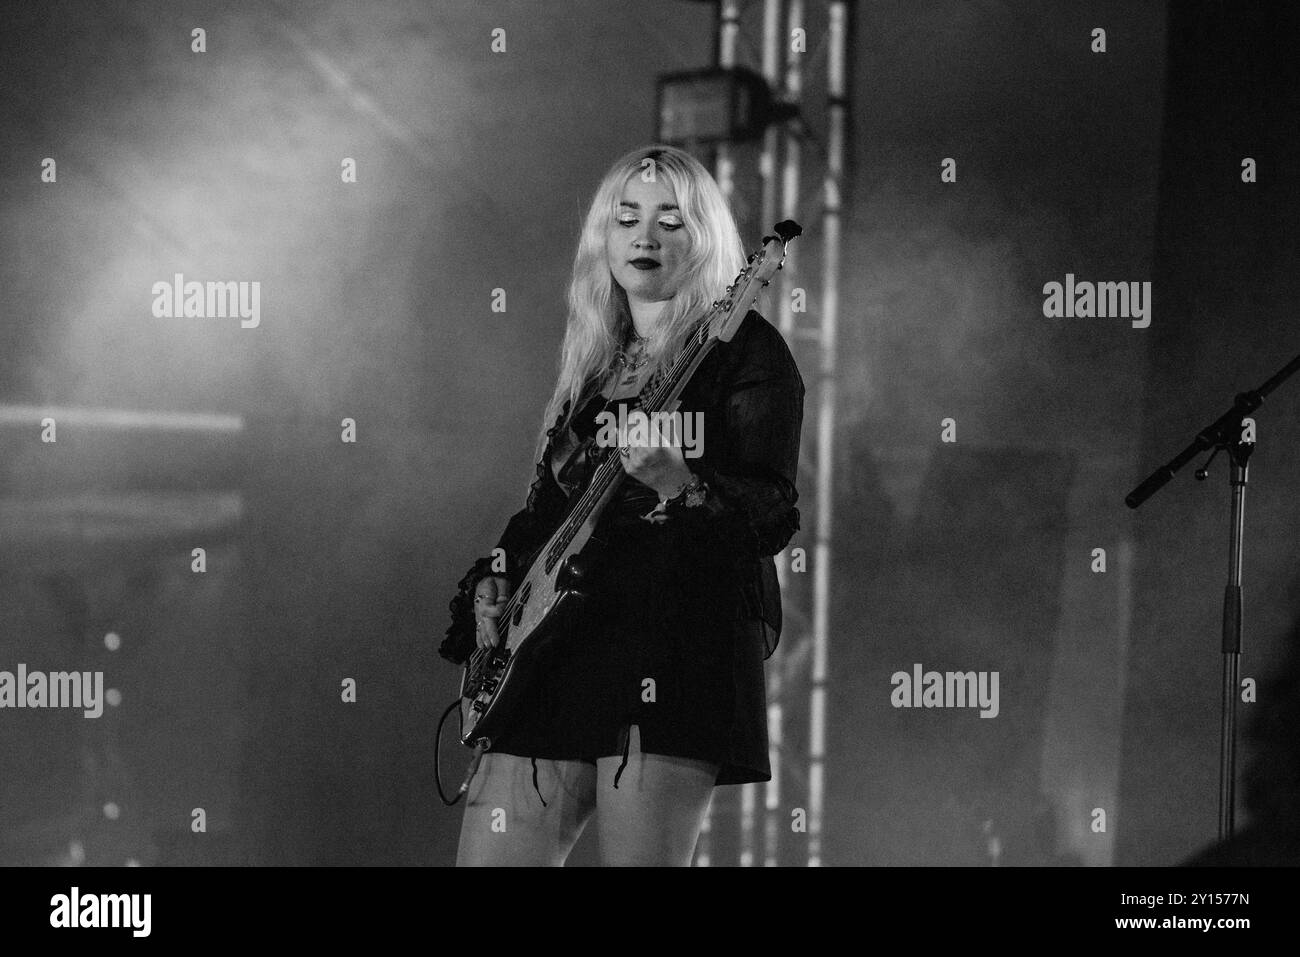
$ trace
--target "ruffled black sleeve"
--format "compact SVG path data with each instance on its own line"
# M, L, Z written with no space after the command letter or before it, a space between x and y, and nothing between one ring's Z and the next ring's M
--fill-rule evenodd
M783 550L800 526L796 487L805 387L795 362L779 332L756 314L740 355L719 365L719 396L705 416L705 453L710 453L710 441L721 449L685 463L707 484L709 492L703 504L692 507L670 503L663 529L703 560L748 562Z
M452 620L439 647L439 655L456 664L463 664L472 653L476 645L473 600L474 590L480 580L490 574L491 556L478 559L458 584L458 591L449 604Z
M498 570L493 570L494 560L492 555L478 558L460 581L449 605L452 620L439 647L439 655L454 663L461 664L468 659L476 646L473 598L476 587L483 578L495 575L505 576L513 590L526 570L532 556L549 537L562 516L567 498L553 478L549 464L555 437L568 410L568 402L547 433L548 440L541 459L536 466L536 476L530 488L524 508L511 517L496 547L504 553L504 561L497 563Z

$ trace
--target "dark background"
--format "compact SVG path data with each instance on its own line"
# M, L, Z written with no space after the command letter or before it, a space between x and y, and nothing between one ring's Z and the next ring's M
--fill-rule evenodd
M111 3L8 4L0 31L0 669L102 669L123 700L96 722L67 712L0 711L0 863L450 864L460 820L433 792L434 725L458 678L434 653L455 581L521 504L563 328L563 298L581 218L600 175L618 154L653 140L655 77L713 63L714 11L702 3ZM850 164L842 261L825 859L832 864L1172 864L1213 840L1217 817L1219 610L1226 569L1228 493L1222 456L1204 486L1185 474L1136 514L1122 505L1128 489L1296 352L1297 12L1287 3L895 1L855 5ZM1297 603L1297 395L1293 382L1264 405L1247 509L1245 676L1273 671ZM1001 716L891 708L889 675L912 667L1000 671ZM174 275L262 282L262 325L243 330L236 319L154 319L150 286ZM1153 321L1044 318L1042 285L1077 279L1153 282ZM69 414L54 445L39 442L41 408L227 415L225 430L115 425ZM815 322L819 218L811 186L804 262ZM804 441L811 456L816 392L811 348L794 343L810 387ZM358 183L340 183L341 158L357 159ZM192 548L207 548L207 574L190 573ZM44 157L58 160L58 184L39 181ZM820 42L819 5L809 4L810 47ZM339 442L342 418L357 420L358 443ZM958 182L939 182L942 158L957 159ZM206 28L208 53L189 51L193 27ZM1241 183L1244 156L1258 161L1258 183ZM1092 28L1106 29L1107 53L1090 52ZM1094 547L1107 550L1107 573L1090 572ZM938 441L946 417L957 420L958 442ZM507 53L489 51L495 27L506 29ZM357 680L356 704L339 701L346 677ZM812 509L794 546L811 548ZM496 288L507 290L507 312L490 311ZM794 777L782 801L805 803ZM720 796L720 831L735 795ZM573 863L595 860L586 838ZM201 806L208 833L189 830Z

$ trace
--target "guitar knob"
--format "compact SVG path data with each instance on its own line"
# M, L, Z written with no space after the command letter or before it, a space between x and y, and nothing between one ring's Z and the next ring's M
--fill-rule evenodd
M556 581L557 587L562 590L568 591L583 592L585 583L590 576L590 566L586 559L576 555L571 555L562 565Z

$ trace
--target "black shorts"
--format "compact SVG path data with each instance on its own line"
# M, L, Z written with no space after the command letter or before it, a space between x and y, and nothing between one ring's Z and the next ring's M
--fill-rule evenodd
M701 588L717 589L715 584L687 583L653 566L654 556L637 555L638 567L623 566L620 582L635 583L635 601L625 587L601 601L590 603L561 630L538 661L509 724L493 742L492 751L542 759L586 761L624 754L627 727L638 725L642 752L709 761L719 765L719 785L769 780L762 636L756 622L737 621L729 608L712 608Z

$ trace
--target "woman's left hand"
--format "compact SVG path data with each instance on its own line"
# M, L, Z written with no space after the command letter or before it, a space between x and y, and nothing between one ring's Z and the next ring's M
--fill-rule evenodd
M674 442L674 437L664 436L655 419L649 418L649 442L643 445L639 444L624 447L622 458L625 473L658 492L662 498L671 498L686 484L696 477L686 464L679 442Z

